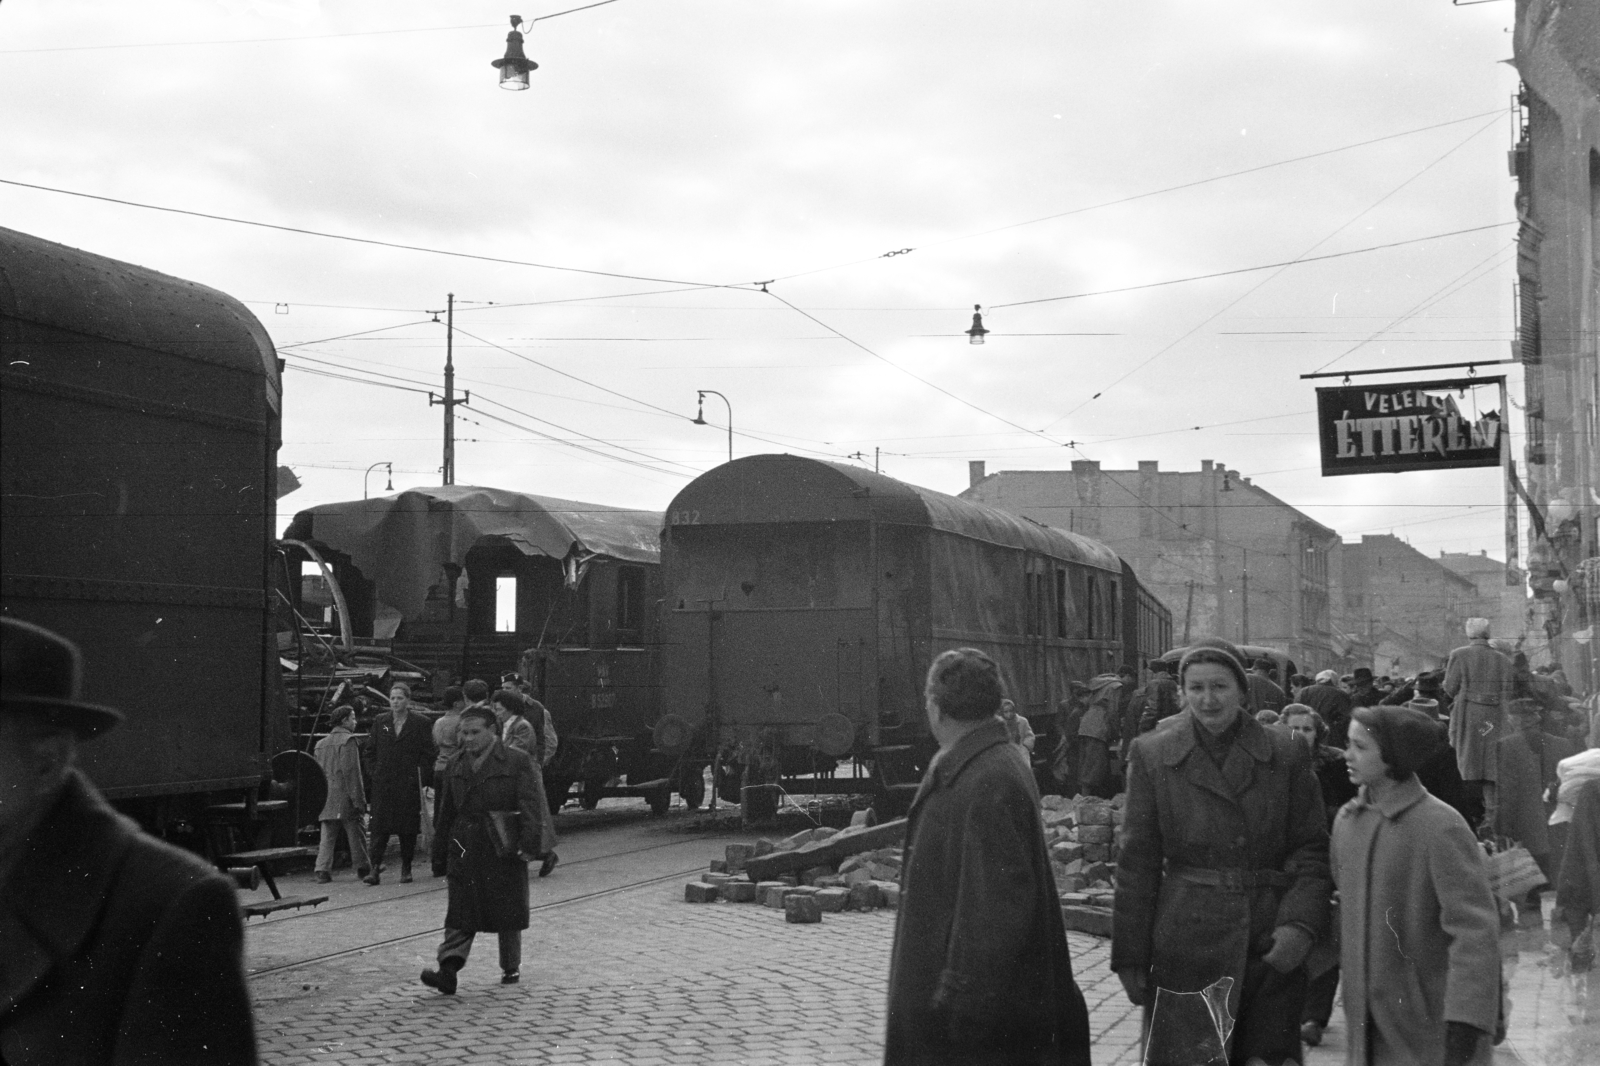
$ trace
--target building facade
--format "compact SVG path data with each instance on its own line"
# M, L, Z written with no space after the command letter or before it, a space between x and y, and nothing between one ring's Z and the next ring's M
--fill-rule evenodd
M1523 648L1532 654L1532 648L1543 644L1543 632L1527 633L1528 602L1525 573L1515 568L1508 569L1505 563L1488 555L1487 550L1474 553L1454 553L1441 551L1437 561L1451 571L1473 582L1477 590L1477 603L1469 612L1470 616L1488 618L1495 638L1522 642Z
M1172 612L1175 642L1209 634L1283 649L1304 670L1339 665L1341 653L1331 614L1330 559L1339 544L1339 535L1224 466L1205 459L1198 471L1161 471L1156 461L1140 461L1136 470L1102 470L1096 461L1074 461L1070 471L1004 471L985 476L982 462L971 463L971 485L961 496L1101 540L1123 557Z
M1510 158L1518 217L1518 336L1515 349L1525 368L1526 445L1521 476L1530 508L1528 574L1535 601L1535 622L1548 638L1550 652L1577 685L1596 684L1597 591L1586 586L1600 578L1600 384L1597 337L1600 326L1600 44L1600 0L1517 0L1513 47L1515 64L1523 83L1519 101L1521 132Z
M1379 675L1406 676L1443 667L1452 649L1465 643L1464 622L1480 609L1479 588L1472 579L1457 573L1391 534L1363 535L1360 541L1342 544L1337 555L1335 620L1350 641L1352 664L1369 666Z

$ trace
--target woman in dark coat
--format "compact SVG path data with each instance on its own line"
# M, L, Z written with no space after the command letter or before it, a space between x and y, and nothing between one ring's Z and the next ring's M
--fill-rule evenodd
M519 980L521 930L529 926L528 860L541 852L539 806L541 787L531 756L498 741L494 715L486 706L472 706L462 713L457 733L462 747L447 766L440 786L432 862L448 867L448 899L444 939L438 950L439 968L423 970L421 982L447 995L456 992L458 970L465 966L476 932L497 932L503 985ZM498 846L491 812L507 813L505 847Z
M375 717L370 735L374 754L373 786L370 797L370 853L373 869L364 882L372 886L380 883L379 872L391 833L399 837L401 857L401 883L409 883L416 840L420 827L421 788L424 777L431 777L435 753L429 720L409 705L410 688L397 682L390 690L391 710Z
M1240 1065L1255 1057L1272 1066L1301 1061L1300 1016L1306 985L1303 963L1313 943L1326 933L1331 887L1327 859L1328 828L1308 746L1282 730L1264 728L1243 710L1249 691L1242 657L1230 643L1209 637L1190 646L1180 665L1180 687L1187 709L1132 745L1115 903L1111 964L1134 1004L1144 1006L1149 1066L1221 1060ZM1198 1000L1209 989L1225 1006L1225 1017L1214 1025ZM1210 1042L1212 1055L1196 1055L1202 1040Z

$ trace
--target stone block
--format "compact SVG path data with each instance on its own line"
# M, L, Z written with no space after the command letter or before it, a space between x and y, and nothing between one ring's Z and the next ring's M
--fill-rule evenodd
M830 887L818 891L814 897L818 902L823 912L828 913L844 911L849 902L851 893L850 889L838 887Z
M860 853L846 858L838 864L837 873L841 875L846 875L868 862L870 853Z
M778 852L752 859L748 865L749 872L760 879L770 879L781 874L827 863L841 863L850 855L898 844L904 836L906 822L903 818L868 828L850 828L832 835L825 840L814 840L794 851Z
M897 880L900 874L900 864L896 862L885 862L873 861L868 863L863 867L869 874L873 880Z
M849 890L849 908L853 910L867 911L876 909L882 905L882 893L877 882L869 881L852 885Z
M1083 877L1090 883L1110 880L1111 868L1103 863L1089 863L1083 870Z
M831 874L816 879L814 883L818 888L826 888L847 887L847 882L845 877L835 874Z
M757 887L754 883L747 881L734 880L718 887L718 892L720 897L734 903L747 903L756 901Z
M851 817L850 826L855 827L870 827L879 823L875 809L868 808L854 812Z
M737 872L743 869L747 861L755 855L754 845L741 843L726 844L725 851L725 858L726 872Z
M1082 890L1086 884L1086 880L1080 875L1073 874L1056 877L1057 891L1066 892L1074 892Z
M1078 841L1085 844L1108 844L1112 841L1113 833L1112 828L1109 823L1104 824L1088 824L1080 825L1077 832Z
M802 870L799 875L800 883L806 885L815 885L819 878L828 876L834 873L834 869L827 865L821 865Z
M798 877L794 874L786 874L781 875L776 879L785 885L793 887L799 885Z
M1063 841L1051 846L1050 851L1052 859L1065 864L1084 857L1085 846L1075 841Z
M715 859L710 862L709 870L713 873L728 873L728 865L725 859Z
M708 872L702 875L700 879L702 882L719 886L727 882L742 879L737 875L725 873Z
M1110 858L1111 846L1104 844L1082 845L1081 857L1088 863L1104 863Z
M1066 929L1109 938L1112 934L1112 913L1108 908L1071 904L1066 904L1061 907L1063 921Z
M767 838L759 838L755 843L753 847L753 855L758 857L772 853L775 849L775 845L773 841Z
M1070 801L1060 795L1053 794L1041 796L1041 808L1044 810L1059 810L1068 806Z
M897 909L900 900L901 888L898 883L884 882L878 884L883 902L883 906L889 909Z
M792 887L780 882L761 882L756 884L756 901L761 905L778 909L782 909L784 896Z
M1079 801L1077 808L1077 821L1080 826L1108 826L1112 824L1111 807L1107 801L1091 798L1087 798Z
M718 891L717 886L700 882L688 882L685 887L685 902L692 903L706 903L715 902L718 897Z
M859 866L854 869L844 876L846 885L852 886L873 880L872 874L863 866Z
M820 902L815 895L799 894L790 894L784 898L784 907L786 922L794 924L810 924L822 922L822 910Z
M1074 814L1070 809L1050 809L1042 812L1043 823L1048 827L1076 825Z
M816 886L810 885L801 885L789 888L785 898L791 895L814 895L822 890Z

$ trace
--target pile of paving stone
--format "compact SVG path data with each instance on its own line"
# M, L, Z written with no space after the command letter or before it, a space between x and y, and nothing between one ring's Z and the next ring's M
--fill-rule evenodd
M1115 889L1115 865L1122 835L1122 794L1111 800L1088 796L1064 797L1052 795L1041 798L1041 811L1054 874L1062 905L1063 918L1067 928L1106 937L1111 935L1111 910Z
M860 823L842 831L824 827L806 830L781 840L759 839L753 844L727 844L724 858L712 861L708 871L684 887L686 903L751 903L785 912L786 922L802 924L821 922L823 914L898 908L903 849L896 841L904 837L904 820L873 827Z

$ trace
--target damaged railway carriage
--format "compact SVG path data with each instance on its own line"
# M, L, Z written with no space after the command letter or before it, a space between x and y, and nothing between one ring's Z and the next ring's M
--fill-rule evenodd
M301 541L328 563L342 592L354 636L388 642L393 655L430 672L435 695L447 684L476 676L495 686L504 673L519 672L550 711L560 738L557 755L545 770L553 807L564 801L574 782L586 807L605 796L639 795L664 812L677 785L693 806L704 792L699 772L682 773L678 761L652 752L651 729L658 715L658 604L661 597L659 556L660 512L639 511L481 487L445 486L411 490L373 499L326 504L297 513L284 542ZM312 575L317 564L291 548L291 559Z
M0 574L0 611L60 632L80 646L85 656L86 699L122 708L126 722L80 750L79 765L108 797L151 829L199 848L198 830L235 810L252 817L270 755L287 745L274 642L269 555L274 533L281 406L280 364L268 335L243 304L214 289L0 228Z
M851 466L784 455L761 455L724 464L688 484L670 504L664 533L663 706L668 712L656 729L658 746L670 752L693 752L718 764L718 793L734 801L742 784L779 782L792 792L860 791L863 783L847 778L817 780L850 759L870 770L870 788L890 810L905 807L934 748L924 713L923 682L933 656L951 647L974 646L996 659L1019 709L1044 733L1069 684L1165 649L1138 643L1170 637L1170 612L1142 588L1113 551L1091 539Z

